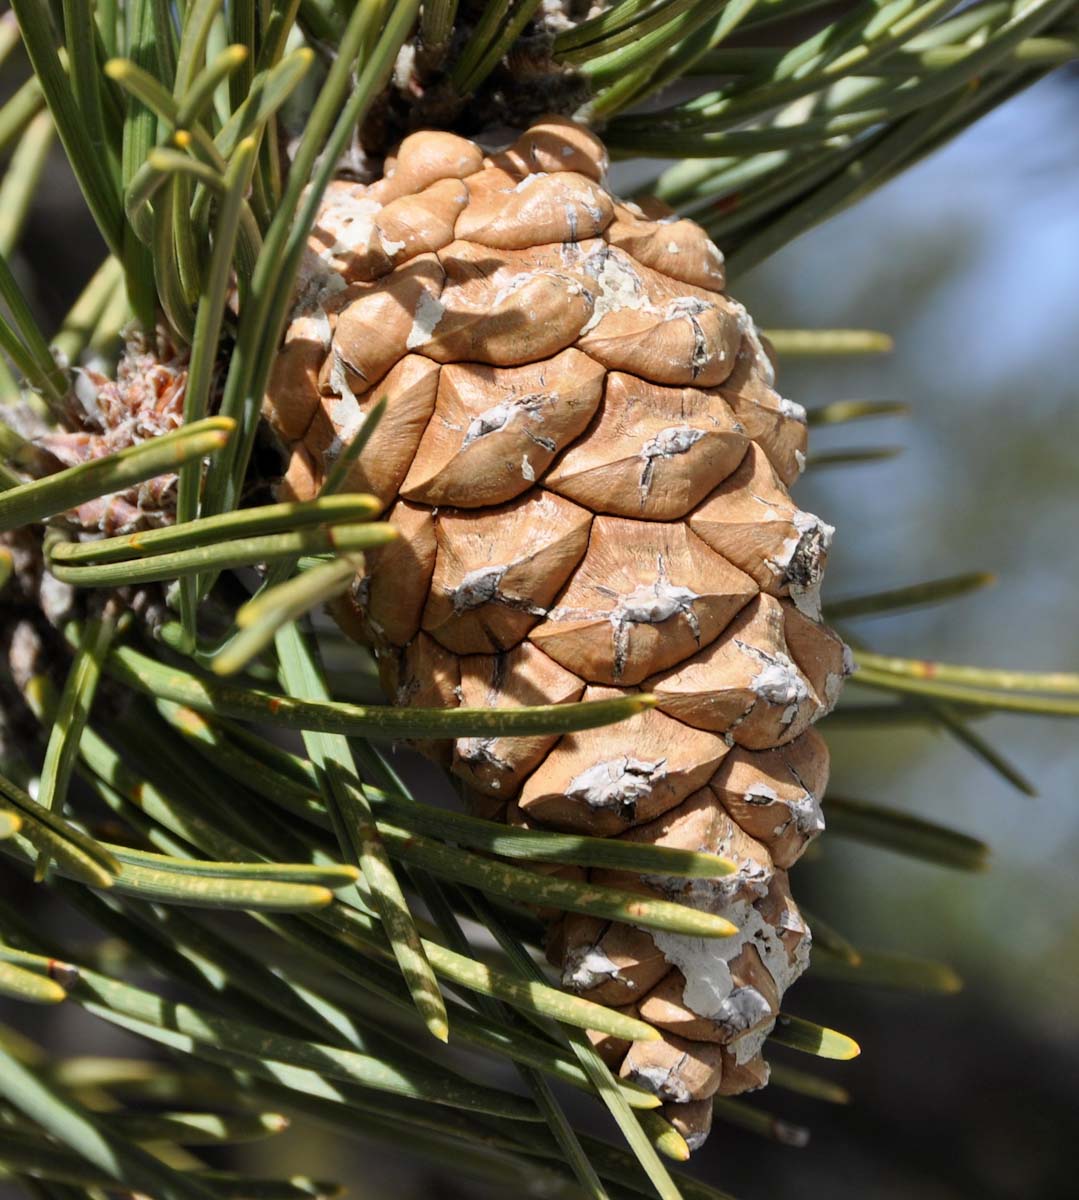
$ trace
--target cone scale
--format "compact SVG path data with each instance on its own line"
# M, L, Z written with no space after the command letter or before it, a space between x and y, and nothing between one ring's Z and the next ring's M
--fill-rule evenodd
M833 707L851 660L839 638L820 623L818 591L832 529L791 502L788 489L804 465L805 415L775 391L773 362L748 313L726 294L722 256L700 227L655 203L624 204L605 185L606 154L594 134L562 118L544 118L498 154L444 131L411 134L370 186L337 180L326 194L300 274L293 314L264 399L264 413L287 458L281 498L310 499L380 398L388 407L344 485L377 496L402 538L369 556L341 620L371 644L393 703L430 706L557 704L645 690L659 705L619 725L557 737L471 738L422 746L460 778L477 812L515 824L631 839L721 854L737 863L737 873L716 881L640 878L593 870L592 879L678 900L729 917L739 932L728 939L694 939L569 914L551 921L548 950L567 987L595 1001L630 1010L662 1031L659 1043L597 1043L620 1075L653 1089L692 1147L707 1136L712 1096L763 1087L768 1073L760 1052L787 988L808 964L810 933L791 896L786 872L819 831L829 755L811 725Z

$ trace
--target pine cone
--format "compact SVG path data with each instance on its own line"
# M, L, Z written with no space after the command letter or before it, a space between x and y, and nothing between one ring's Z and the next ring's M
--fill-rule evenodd
M770 356L746 311L724 293L723 257L698 226L655 203L620 202L604 185L606 154L594 135L562 118L547 118L492 157L452 133L424 132L407 137L377 183L332 183L310 242L296 306L266 397L264 413L289 455L282 496L309 499L380 397L388 397L387 412L347 478L349 488L376 494L403 537L370 556L350 616L373 646L396 704L509 706L591 699L642 689L659 696L660 706L615 726L559 737L471 738L425 747L462 779L482 812L508 821L714 852L735 860L738 872L718 882L635 878L595 870L593 879L673 898L730 917L740 932L727 940L700 940L569 915L552 926L550 948L566 986L605 1004L629 1007L665 1033L663 1042L598 1045L622 1075L654 1089L694 1145L708 1133L707 1098L761 1087L768 1077L760 1051L786 989L808 963L809 932L790 896L786 871L823 827L819 802L827 778L828 750L809 726L832 708L850 660L841 641L819 623L818 589L832 529L793 505L786 490L804 465L804 413L776 393Z
M177 351L163 335L151 339L131 330L113 379L91 367L77 368L70 404L68 429L45 432L34 438L34 444L65 467L76 466L170 432L182 426L188 364L186 352ZM68 524L79 531L109 535L131 533L168 524L174 519L177 475L171 472L128 489L83 503L66 515Z

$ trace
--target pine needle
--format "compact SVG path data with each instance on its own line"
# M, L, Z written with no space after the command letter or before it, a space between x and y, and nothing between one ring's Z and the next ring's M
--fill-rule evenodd
M234 427L233 423L222 417L212 417L160 437L61 471L44 479L32 481L0 494L0 532L55 516L90 500L118 491L176 469L186 461L203 458L220 450L226 445Z
M36 800L41 806L53 812L63 813L68 789L82 734L88 719L101 673L103 661L116 631L118 612L114 606L106 606L104 613L87 621L65 683L51 727ZM48 851L42 851L38 856L34 873L35 882L41 882L45 877L49 861Z
M381 920L399 965L429 1032L440 1041L448 1041L449 1031L446 1007L419 934L380 837L346 739L339 735L307 731L304 735L305 744L317 771L322 775L322 795L333 823L340 848L361 869L371 901ZM315 661L294 624L280 629L276 641L283 683L292 695L305 699L325 700L328 694Z
M899 853L952 868L974 871L984 870L988 865L989 847L975 838L925 819L871 802L838 796L828 796L829 829L834 835L849 837Z
M781 1013L769 1038L778 1044L820 1057L847 1061L862 1053L857 1043L845 1034L787 1014Z

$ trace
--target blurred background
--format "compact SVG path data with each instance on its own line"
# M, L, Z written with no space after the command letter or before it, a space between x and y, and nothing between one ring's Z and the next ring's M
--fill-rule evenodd
M782 393L810 407L841 399L890 399L910 405L910 416L815 430L815 451L874 444L903 447L893 461L811 471L798 487L798 501L839 527L825 595L834 598L977 569L999 574L996 589L918 612L860 621L851 628L877 651L1013 668L1079 670L1079 409L1075 365L1079 344L1079 77L1060 73L1016 99L959 140L859 206L800 239L733 288L763 327L872 327L894 335L897 350L888 358L791 362L781 372ZM872 1197L876 1200L1061 1200L1076 1195L1076 1117L1079 1082L1079 730L1074 723L1001 716L978 727L1037 785L1038 799L1024 797L954 742L918 730L831 734L835 794L870 799L963 829L993 846L992 871L979 876L950 872L832 837L794 876L795 896L860 946L938 957L956 967L966 985L957 997L913 996L806 980L797 987L794 1011L856 1037L864 1051L854 1063L819 1063L819 1071L850 1089L851 1105L831 1107L771 1089L758 1105L813 1132L804 1150L777 1145L719 1123L693 1169L744 1200ZM306 1167L347 1182L352 1200L466 1200L503 1194L360 1141L350 1144L308 1127L237 1153L236 1166L275 1176ZM47 322L68 305L100 253L58 161L22 246L18 268ZM61 1052L133 1052L119 1035L68 1011L13 1012L0 1013ZM811 1060L788 1054L791 1065L814 1066Z

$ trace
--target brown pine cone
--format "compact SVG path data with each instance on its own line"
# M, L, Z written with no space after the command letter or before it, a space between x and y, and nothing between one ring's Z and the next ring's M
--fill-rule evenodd
M717 882L633 878L595 870L593 878L673 898L729 917L740 929L732 938L706 941L568 915L552 927L551 948L567 986L605 1004L630 1007L665 1033L663 1042L600 1046L619 1073L653 1089L694 1146L708 1133L707 1098L760 1087L768 1080L760 1050L787 987L807 966L810 934L790 896L786 871L820 830L828 751L810 726L833 707L850 660L840 639L819 624L818 589L832 529L792 504L787 489L805 463L803 411L777 394L769 353L744 309L724 293L723 257L699 227L655 203L624 204L605 185L606 154L594 135L562 118L546 118L491 157L455 134L428 131L407 137L377 183L332 183L310 241L293 316L266 395L264 413L288 455L282 497L311 498L378 400L388 397L386 415L349 473L347 487L377 495L403 537L369 556L347 624L365 630L394 703L438 706L561 703L644 690L660 697L659 707L615 726L556 737L471 738L425 747L464 781L482 811L516 822L708 851L733 858L739 871Z

